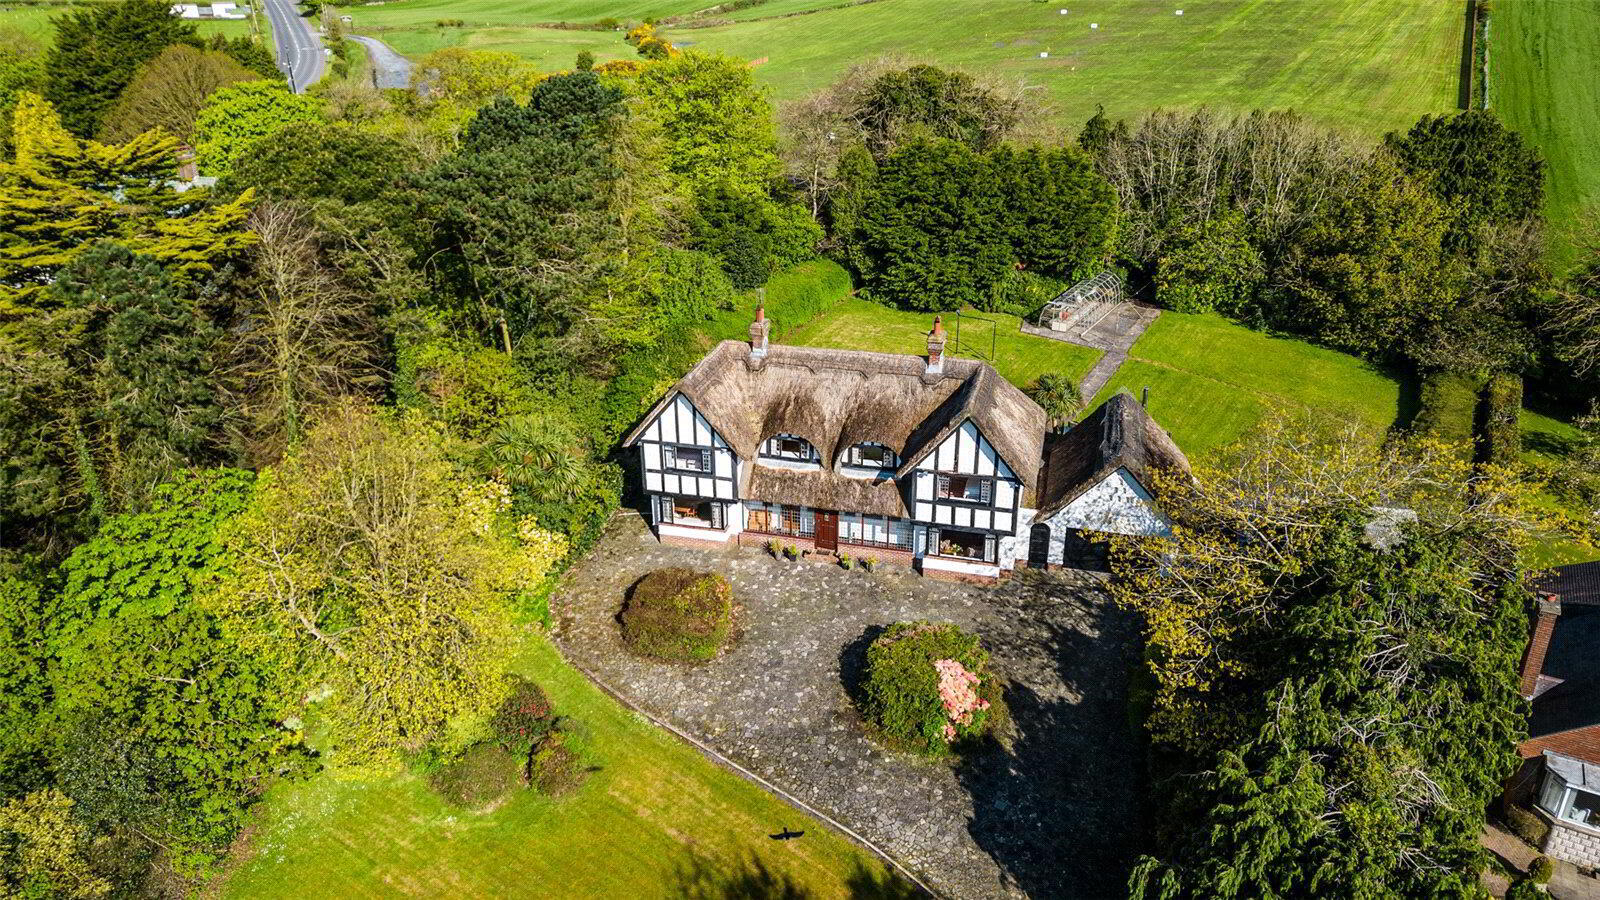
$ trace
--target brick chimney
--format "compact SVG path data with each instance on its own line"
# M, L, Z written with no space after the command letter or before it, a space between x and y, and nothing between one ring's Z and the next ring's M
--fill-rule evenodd
M1520 693L1525 699L1531 699L1535 694L1556 622L1561 613L1560 596L1555 594L1541 594L1537 601L1537 611L1525 657L1521 668Z
M942 317L936 315L932 330L929 334L927 345L927 362L926 373L930 375L937 375L942 373L946 338L942 323Z
M749 327L750 357L754 359L761 359L765 357L768 351L770 324L765 318L764 306L757 306L755 321Z

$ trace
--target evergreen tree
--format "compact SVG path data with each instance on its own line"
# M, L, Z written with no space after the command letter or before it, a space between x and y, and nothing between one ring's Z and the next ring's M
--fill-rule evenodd
M1072 282L1096 273L1112 251L1118 200L1112 188L1095 170L1088 156L1070 147L1048 149L1030 148L1019 150L1002 147L989 154L989 167L1002 195L1011 248L1027 270Z
M110 3L81 7L54 19L55 41L44 62L44 94L60 112L68 130L84 138L98 133L103 115L132 80L137 69L175 42L200 46L195 25L172 15L171 5L163 0L116 0Z

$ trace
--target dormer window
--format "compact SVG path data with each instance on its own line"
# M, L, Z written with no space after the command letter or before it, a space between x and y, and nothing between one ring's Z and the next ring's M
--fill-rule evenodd
M993 478L951 474L938 474L937 499L958 502L985 504L991 503L993 487Z
M806 463L815 463L819 461L819 457L810 442L800 437L789 434L778 434L766 440L761 446L760 457Z
M878 443L864 442L850 447L846 452L844 463L849 466L876 469L895 469L899 463L897 455L888 447Z

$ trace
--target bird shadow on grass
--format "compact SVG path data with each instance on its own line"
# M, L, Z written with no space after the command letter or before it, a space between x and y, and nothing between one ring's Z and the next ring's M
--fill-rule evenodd
M745 859L733 871L709 865L704 859L697 857L688 865L679 870L676 890L671 896L685 900L813 900L819 896L815 891L798 883L789 875L773 871L765 862L752 856ZM844 895L852 900L907 900L924 896L918 889L888 871L873 871L858 862L854 871L846 880Z

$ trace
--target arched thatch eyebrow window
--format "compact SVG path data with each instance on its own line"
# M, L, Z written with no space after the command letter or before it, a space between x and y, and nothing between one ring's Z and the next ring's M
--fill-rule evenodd
M787 460L801 462L820 463L820 457L813 445L805 439L795 435L780 432L764 441L760 450L760 456L764 458Z
M888 446L875 442L863 442L851 446L845 451L844 464L848 466L877 469L893 469L899 466L899 459L896 453Z

